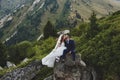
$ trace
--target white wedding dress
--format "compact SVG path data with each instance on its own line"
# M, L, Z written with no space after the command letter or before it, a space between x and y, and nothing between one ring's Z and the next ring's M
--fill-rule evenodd
M61 57L59 56L63 55L63 52L66 48L64 42L60 44L62 45L59 46L61 38L63 34L62 33L58 39L57 43L55 47L47 56L42 59L42 64L47 66L50 67L54 67L54 62L55 64L56 57Z

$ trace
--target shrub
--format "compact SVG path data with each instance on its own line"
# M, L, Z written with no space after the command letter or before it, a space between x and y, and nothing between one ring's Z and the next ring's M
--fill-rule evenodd
M9 50L9 60L17 64L21 62L19 61L21 61L25 58L28 57L29 58L34 56L35 54L35 52L32 48L32 44L30 42L26 41L22 42L16 45L10 47Z

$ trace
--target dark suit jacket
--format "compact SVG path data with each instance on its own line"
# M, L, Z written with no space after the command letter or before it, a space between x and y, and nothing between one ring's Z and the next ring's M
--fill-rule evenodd
M69 40L69 42L68 44L65 40L65 46L66 46L68 51L75 51L75 44L74 40Z

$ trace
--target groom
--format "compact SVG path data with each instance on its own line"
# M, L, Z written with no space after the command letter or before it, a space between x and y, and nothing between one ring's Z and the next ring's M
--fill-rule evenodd
M75 45L74 40L72 40L71 41L70 36L71 35L67 34L64 36L66 37L65 41L65 45L67 49L66 48L63 52L63 56L62 54L63 62L65 58L67 53L71 53L72 54L72 58L74 62L75 60Z

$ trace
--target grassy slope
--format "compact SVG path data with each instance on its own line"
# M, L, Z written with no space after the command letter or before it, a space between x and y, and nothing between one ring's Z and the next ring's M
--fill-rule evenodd
M105 16L109 14L109 12L112 13L118 10L119 10L119 8L120 6L116 5L113 3L111 3L107 0L108 1L104 0L100 1L101 0L76 0L76 2L73 1L72 3L73 11L77 10L86 21L88 21L88 19L90 16L93 10L94 11L97 13L97 17L99 18L103 16Z
M119 67L120 59L119 61L120 55L120 12L118 13L117 13L113 15L108 16L108 17L98 20L99 26L99 33L95 35L96 36L90 39L85 36L87 32L85 31L87 31L87 27L81 26L79 29L83 29L77 32L78 29L77 29L76 28L76 33L81 37L76 36L75 38L77 47L77 51L81 53L82 55L82 57L87 64L87 65L94 66L94 67L96 70L98 74L99 79L102 80L119 80L119 75L120 67L119 69L120 65ZM79 32L80 31L84 32L83 33ZM80 33L82 34L78 34L78 32Z

